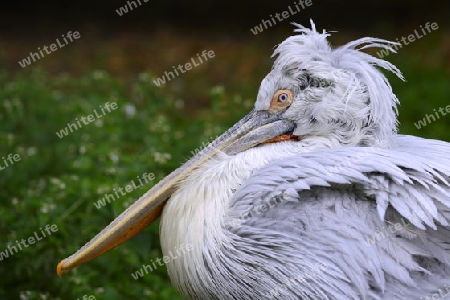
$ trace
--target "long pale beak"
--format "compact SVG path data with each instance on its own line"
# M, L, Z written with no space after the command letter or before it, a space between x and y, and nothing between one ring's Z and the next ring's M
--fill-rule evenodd
M144 229L160 216L164 204L177 187L178 183L202 164L219 152L223 152L229 155L233 155L246 150L281 135L292 132L295 126L293 122L281 118L282 112L276 111L258 111L254 110L212 142L208 146L166 177L153 187L115 219L105 228L74 254L63 260L57 265L57 274L61 275L76 267L93 259L123 243Z

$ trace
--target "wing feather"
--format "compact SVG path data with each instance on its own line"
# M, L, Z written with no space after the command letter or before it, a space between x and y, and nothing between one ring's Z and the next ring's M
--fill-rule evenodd
M306 263L321 262L329 267L306 284L313 285L319 281L326 282L324 294L344 293L350 299L360 299L361 294L370 299L378 299L379 291L394 290L397 298L416 293L425 295L435 289L450 273L450 143L399 135L395 138L396 146L388 149L383 148L357 147L336 148L300 154L276 161L254 172L250 178L241 185L234 195L230 203L229 221L239 219L238 226L230 228L232 234L256 238L255 231L261 230L256 240L262 244L267 236L277 236L277 240L270 239L268 247L290 248L300 252L291 254L294 258L280 258L280 262L289 259ZM311 288L299 288L289 287L311 297L318 297ZM262 211L257 210L271 201L273 205ZM295 266L283 265L283 269L294 271ZM252 212L243 219L242 212ZM394 283L400 281L403 285L392 287ZM434 277L428 282L425 275ZM419 286L428 288L418 291Z

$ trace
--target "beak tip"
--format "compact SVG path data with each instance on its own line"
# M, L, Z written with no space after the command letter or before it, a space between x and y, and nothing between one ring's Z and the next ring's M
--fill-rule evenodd
M57 267L56 272L59 277L61 277L66 271L63 270L64 262L65 264L66 259L64 259L58 263Z

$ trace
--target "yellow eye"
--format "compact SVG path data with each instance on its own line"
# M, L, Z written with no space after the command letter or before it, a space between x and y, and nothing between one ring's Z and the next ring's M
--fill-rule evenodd
M283 90L278 90L274 95L271 101L270 108L276 110L281 110L290 106L293 100L293 95L291 91L286 89L281 89Z

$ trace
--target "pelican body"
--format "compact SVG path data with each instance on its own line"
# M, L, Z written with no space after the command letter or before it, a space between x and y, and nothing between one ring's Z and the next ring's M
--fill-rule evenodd
M191 246L183 255L167 264L168 273L175 288L187 299L336 299L365 299L369 300L424 299L441 289L448 288L450 273L450 143L397 134L397 99L380 68L393 72L403 80L401 73L393 64L360 51L370 47L380 47L392 51L393 42L375 38L362 38L335 49L328 44L326 32L318 33L312 20L310 29L296 24L295 31L300 34L289 37L276 48L273 68L262 81L253 110L244 118L146 193L76 253L59 263L57 273L61 274L106 252L138 233L162 213L160 229L162 251L166 255L186 245Z

